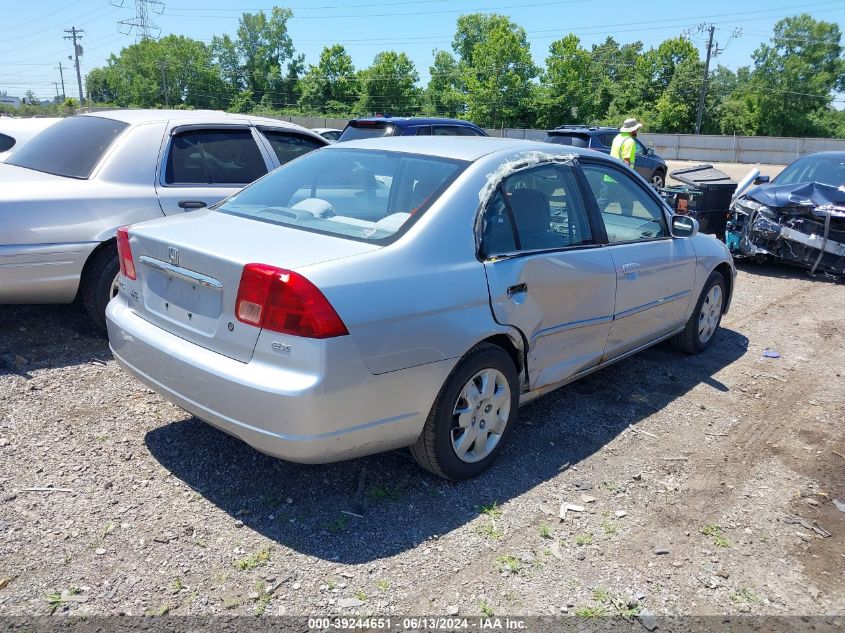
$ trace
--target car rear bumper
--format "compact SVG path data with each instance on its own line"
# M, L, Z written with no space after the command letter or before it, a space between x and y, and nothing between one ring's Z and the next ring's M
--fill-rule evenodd
M121 296L109 303L107 314L110 348L119 363L149 387L198 418L244 441L260 451L289 461L305 463L328 463L406 446L417 440L437 393L456 361L442 361L380 375L369 373L350 335L328 340L324 365L332 370L321 376L287 369L256 353L252 361L242 363L180 338L144 320L129 308Z

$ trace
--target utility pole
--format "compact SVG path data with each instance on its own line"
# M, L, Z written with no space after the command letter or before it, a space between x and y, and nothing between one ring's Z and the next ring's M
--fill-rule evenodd
M709 75L709 69L713 44L713 40L715 31L715 27L712 23L708 28L709 34L709 39L707 49L705 66L699 101L696 123L696 128L695 132L698 136L701 132L701 128L707 87Z
M62 89L61 94L62 98L65 98L66 96L65 86L63 76L63 67L61 62L60 60L58 67L57 67L60 73L60 77Z
M60 82L53 81L52 83L54 84L56 91L56 101L58 102L60 98L59 89L58 87L59 83Z
M74 54L72 58L75 64L77 78L78 82L79 98L80 107L82 107L84 103L84 99L82 85L79 58L79 56L82 52L82 47L76 42L82 39L81 33L85 30L75 28L75 26L70 29L65 29L65 33L69 33L72 35L64 36L64 39L72 40L74 47Z

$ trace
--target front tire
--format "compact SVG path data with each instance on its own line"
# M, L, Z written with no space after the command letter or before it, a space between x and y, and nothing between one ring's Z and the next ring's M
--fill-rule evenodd
M694 310L682 332L672 337L671 342L675 348L689 354L697 354L702 352L710 346L719 328L726 297L726 284L723 276L715 270L709 277L706 283Z
M481 343L469 351L450 374L436 399L420 436L411 448L412 455L423 468L443 478L457 481L475 477L490 467L504 446L512 430L519 399L519 380L517 370L509 354L500 347L487 343Z
M116 244L108 244L95 254L86 267L80 290L80 301L86 312L95 326L102 331L106 331L105 309L109 301L117 294L119 266Z

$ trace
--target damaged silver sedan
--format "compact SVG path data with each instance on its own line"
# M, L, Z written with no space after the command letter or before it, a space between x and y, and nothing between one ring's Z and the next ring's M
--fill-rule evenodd
M789 165L770 183L766 177L757 177L754 181L756 186L736 198L732 206L726 234L726 243L735 255L749 257L761 261L769 258L809 269L810 274L822 273L839 278L845 276L845 152L821 152L802 157Z
M550 151L549 144L490 138L399 137L338 143L292 161L215 207L119 229L120 292L107 308L110 345L116 360L150 387L203 420L272 455L296 462L328 462L409 446L418 463L435 474L457 480L478 475L492 464L515 429L517 406L667 338L686 353L699 353L711 345L730 300L735 274L728 248L712 236L698 234L696 220L674 215L647 182L617 160L589 151Z

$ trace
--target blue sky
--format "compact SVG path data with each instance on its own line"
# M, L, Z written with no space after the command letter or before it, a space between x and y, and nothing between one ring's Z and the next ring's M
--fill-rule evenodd
M731 40L725 52L715 61L733 69L751 62L751 52L770 36L772 27L778 19L804 11L819 19L835 22L845 31L845 2L812 0L799 5L782 0L710 0L699 3L658 0L510 0L362 0L294 0L288 4L264 0L166 0L162 15L149 14L164 34L175 33L209 42L214 34L235 33L241 11L269 10L274 4L291 8L295 15L288 25L297 51L305 53L307 63L315 63L323 46L337 42L347 47L357 68L367 67L377 52L388 49L405 51L415 63L423 82L427 81L433 48L449 48L458 15L482 11L505 13L527 30L536 62L543 63L551 42L572 31L588 46L612 35L622 43L640 40L649 46L689 30L693 41L703 51L707 41L696 29L703 21L717 26L716 40L724 46L736 26L744 29L741 37ZM84 29L82 72L104 64L109 55L134 42L134 35L120 34L117 21L133 17L135 0L123 0L126 8L115 7L121 0L29 0L0 0L4 36L0 41L0 90L19 97L31 88L39 98L54 97L59 62L68 67L65 73L66 94L75 95L75 79L68 56L72 52L70 43L62 39L64 29L73 26Z

